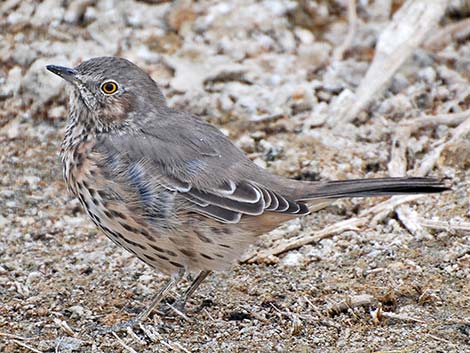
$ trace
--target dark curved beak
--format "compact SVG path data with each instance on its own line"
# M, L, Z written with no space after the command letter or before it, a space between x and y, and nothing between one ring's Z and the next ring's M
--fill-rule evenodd
M57 75L67 81L73 83L77 83L78 79L77 76L78 72L74 69L60 66L52 65L47 65L46 68L53 73Z

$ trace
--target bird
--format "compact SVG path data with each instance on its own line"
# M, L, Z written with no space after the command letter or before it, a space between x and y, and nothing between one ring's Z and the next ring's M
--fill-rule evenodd
M65 182L69 191L77 198L92 221L108 238L134 255L151 267L169 276L168 280L153 298L150 303L129 325L144 321L162 301L170 290L187 275L196 277L175 304L182 310L193 293L213 271L227 271L257 238L288 221L308 214L324 202L342 198L428 193L438 193L450 189L445 180L431 177L394 177L325 181L300 181L273 174L254 163L217 128L196 115L169 107L157 83L142 69L127 59L118 57L97 57L85 61L73 68L47 64L47 69L66 81L70 87L69 116L60 154Z

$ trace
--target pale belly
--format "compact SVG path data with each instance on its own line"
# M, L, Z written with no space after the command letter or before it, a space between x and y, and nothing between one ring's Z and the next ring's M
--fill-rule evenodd
M204 270L218 271L229 269L232 265L255 238L252 229L246 231L239 225L223 225L204 216L193 213L182 198L158 184L152 184L151 190L144 190L130 180L122 177L123 173L114 175L100 166L100 158L89 153L90 147L81 149L82 155L64 155L64 176L71 192L76 196L91 219L110 239L152 267L167 274L172 274L183 270L194 273ZM150 176L141 175L143 179Z

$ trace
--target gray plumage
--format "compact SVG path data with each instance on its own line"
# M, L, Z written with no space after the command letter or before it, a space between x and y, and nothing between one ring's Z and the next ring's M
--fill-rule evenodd
M200 272L198 278L186 294L184 302L211 270L227 269L256 237L288 220L309 213L309 206L331 199L340 198L440 192L448 189L441 180L430 178L391 178L312 182L296 181L272 174L256 165L219 130L195 115L168 107L158 85L141 69L125 59L112 57L90 59L73 69L49 65L47 69L71 83L70 117L62 148L64 176L69 188L78 198L93 221L108 237L134 254L151 266L179 278L183 272ZM147 316L164 294L163 290L143 316Z

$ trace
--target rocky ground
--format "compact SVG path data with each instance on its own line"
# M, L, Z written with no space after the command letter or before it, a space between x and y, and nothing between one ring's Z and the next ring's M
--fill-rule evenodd
M270 0L200 1L7 0L0 3L0 352L470 352L470 234L468 181L470 80L470 7L468 1L426 1L432 10L421 39L410 45L401 44L404 29L413 40L417 21L390 26L408 4L398 0L357 1L356 11L348 12L348 1ZM44 69L45 64L75 65L85 59L102 55L119 55L134 61L160 83L171 106L195 112L219 127L257 163L276 173L300 179L340 179L408 174L427 174L452 178L453 192L388 203L385 198L341 201L265 235L231 272L216 274L205 282L189 304L186 318L163 309L131 332L97 333L95 325L111 325L136 316L166 279L99 234L64 187L58 153L66 122L67 93L62 82ZM387 29L393 40L387 43L396 53L405 48L410 52L396 57L397 69L382 65L373 78L385 81L381 90L364 80L379 55ZM351 119L341 112L359 102L365 91L371 97ZM171 296L176 298L188 283L182 283Z

